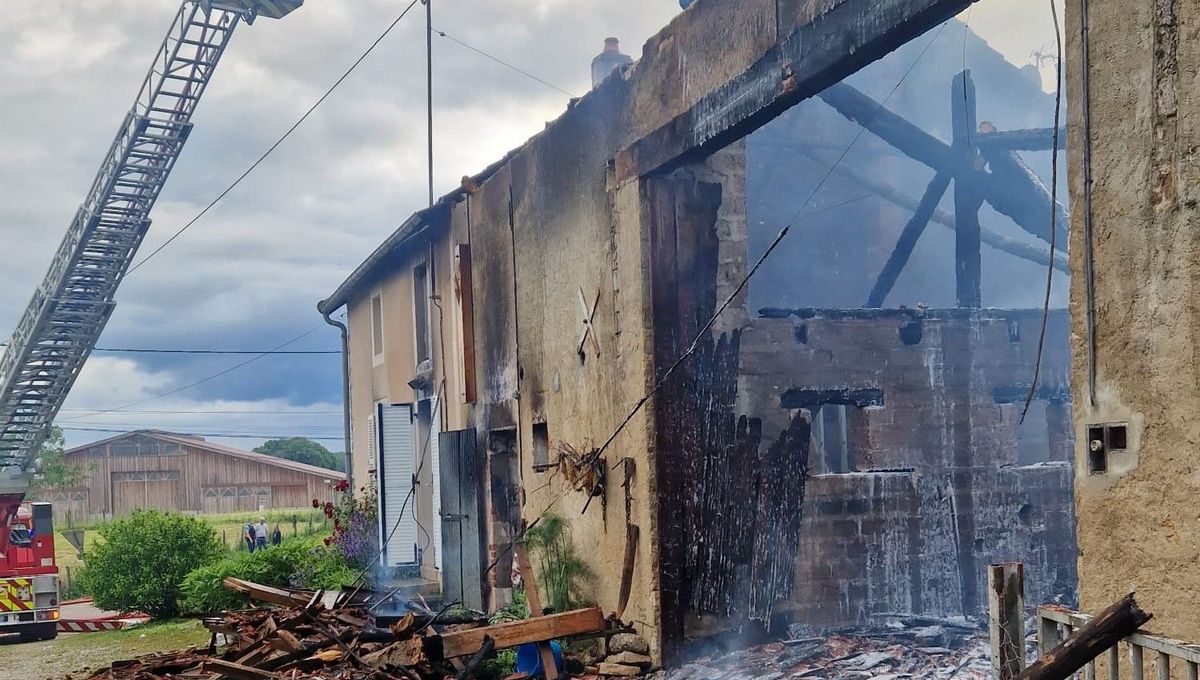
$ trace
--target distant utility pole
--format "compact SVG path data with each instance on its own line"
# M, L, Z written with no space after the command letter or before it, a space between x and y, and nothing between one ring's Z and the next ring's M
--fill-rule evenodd
M428 150L428 180L429 202L431 208L434 203L434 148L433 115L433 103L432 88L433 84L432 73L432 37L433 33L432 22L432 0L423 0L426 7L427 33L427 120L428 126L427 130Z

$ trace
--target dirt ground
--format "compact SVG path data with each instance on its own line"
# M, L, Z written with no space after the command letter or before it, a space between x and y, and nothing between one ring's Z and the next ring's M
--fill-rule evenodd
M61 634L53 641L21 644L15 636L0 636L0 677L28 680L60 680L85 677L89 670L107 666L112 662L154 652L186 648L191 645L201 646L208 643L209 633L198 620L181 620L150 624L123 631L95 633Z

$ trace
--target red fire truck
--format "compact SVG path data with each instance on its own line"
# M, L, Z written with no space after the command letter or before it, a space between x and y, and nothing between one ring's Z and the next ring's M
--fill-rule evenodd
M8 523L7 540L0 539L0 634L19 633L23 641L44 640L56 638L59 615L59 583L54 546L52 508L50 503L25 503L20 505Z

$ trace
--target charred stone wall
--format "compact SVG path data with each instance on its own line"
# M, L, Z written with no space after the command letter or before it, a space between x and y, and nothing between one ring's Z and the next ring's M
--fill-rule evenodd
M764 432L773 431L799 408L813 413L814 426L809 463L815 474L808 481L791 619L820 626L860 623L881 612L911 612L939 616L979 616L985 612L984 567L999 561L1025 561L1029 601L1074 600L1076 546L1072 502L1070 452L1065 313L1051 314L1041 381L1024 425L1019 422L1029 386L1041 312L989 310L872 311L765 310L769 318L754 319L741 335L738 411L761 419Z

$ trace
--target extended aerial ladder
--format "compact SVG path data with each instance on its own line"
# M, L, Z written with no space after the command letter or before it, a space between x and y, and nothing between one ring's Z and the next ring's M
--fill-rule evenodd
M9 525L26 493L36 457L63 402L112 313L115 293L148 229L152 209L192 129L191 118L238 24L264 17L279 19L303 5L303 0L184 0L142 85L133 106L125 118L82 205L78 209L41 285L36 289L0 361L0 556L9 549Z

